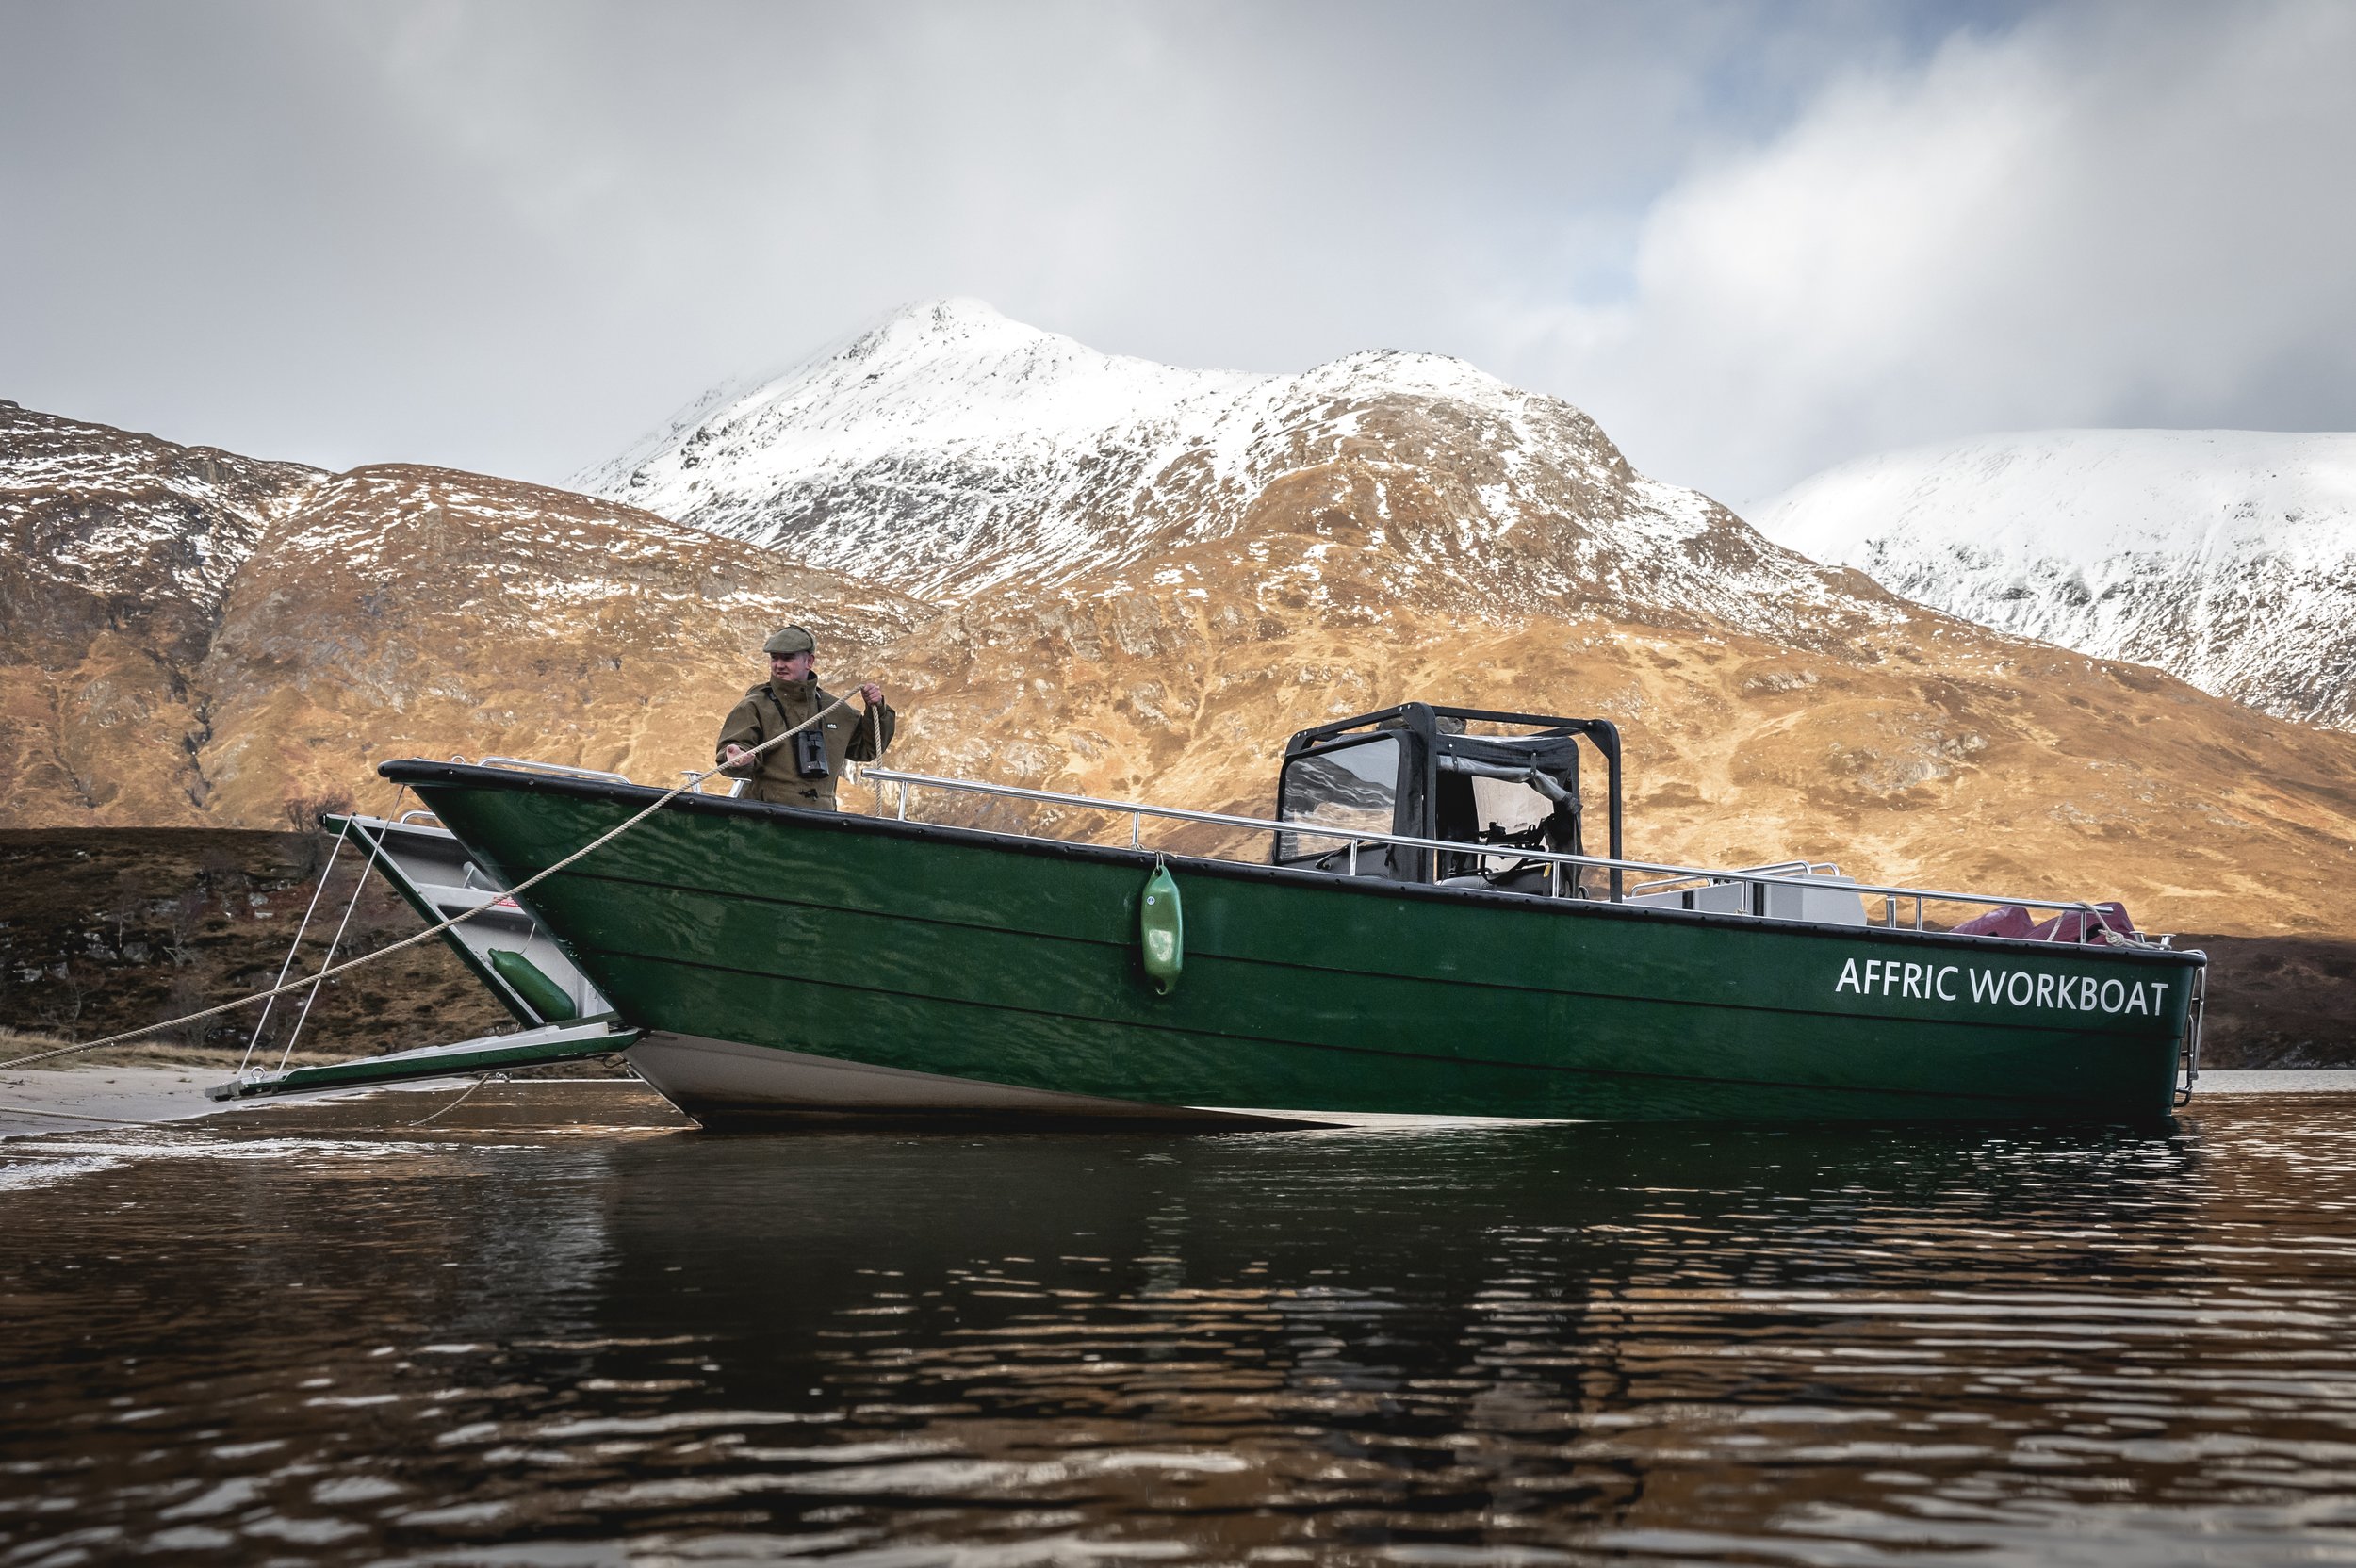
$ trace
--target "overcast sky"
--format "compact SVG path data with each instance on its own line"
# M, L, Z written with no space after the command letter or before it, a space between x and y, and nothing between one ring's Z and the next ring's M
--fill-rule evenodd
M620 449L713 382L788 364L909 299L962 293L1102 349L1189 365L1284 371L1375 346L1446 351L1588 409L1643 468L1742 503L1848 456L1931 440L2062 424L2356 430L2356 3L2032 4L1176 5L20 4L0 0L0 395L30 406L330 467L399 458L553 482Z

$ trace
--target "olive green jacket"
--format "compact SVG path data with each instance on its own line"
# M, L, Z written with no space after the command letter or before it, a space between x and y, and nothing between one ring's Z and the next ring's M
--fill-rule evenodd
M815 727L824 743L828 771L825 777L802 778L795 763L796 742L788 739L759 757L747 767L724 769L728 776L751 779L744 795L771 803L830 809L836 808L835 792L846 760L875 760L890 745L896 728L896 716L888 704L879 703L861 715L856 703L829 715ZM767 681L750 688L728 717L715 745L714 761L723 762L730 743L748 750L805 721L836 700L810 678L796 682Z

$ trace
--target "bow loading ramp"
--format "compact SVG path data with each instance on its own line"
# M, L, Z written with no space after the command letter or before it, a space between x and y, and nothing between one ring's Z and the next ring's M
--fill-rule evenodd
M355 1088L483 1073L618 1054L637 1039L639 1031L620 1025L610 1004L556 942L459 843L456 837L419 811L394 820L352 815L325 820L361 848L366 868L377 871L423 920L435 925L472 909L473 919L441 932L443 941L523 1027L519 1031L393 1054L242 1076L205 1090L211 1100L228 1101Z

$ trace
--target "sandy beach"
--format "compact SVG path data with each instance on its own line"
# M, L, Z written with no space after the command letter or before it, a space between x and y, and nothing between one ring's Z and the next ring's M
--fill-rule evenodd
M228 1108L205 1098L204 1087L231 1076L224 1069L200 1066L109 1066L78 1069L25 1070L0 1075L0 1138L114 1125L141 1125L203 1117Z

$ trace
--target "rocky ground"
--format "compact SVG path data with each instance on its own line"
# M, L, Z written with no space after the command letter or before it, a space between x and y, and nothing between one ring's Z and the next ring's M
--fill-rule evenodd
M2203 1061L2216 1067L2283 1069L2356 1066L2356 940L2295 937L2179 936L2178 946L2203 950L2211 956Z
M41 1038L92 1039L226 1001L271 986L327 857L328 840L315 833L158 828L0 831L0 1027L29 1037L2 1042L7 1058L28 1054ZM515 1023L443 945L429 941L321 988L303 1028L296 1060L322 1060L445 1042L513 1027ZM188 1062L229 1068L241 1057L261 1012L256 1007L89 1058L129 1063ZM340 950L345 956L375 950L419 928L420 921L377 877L369 877ZM351 896L357 863L348 855L336 868L303 951L312 969ZM302 1007L296 992L272 1008L263 1052L274 1063Z
M319 835L187 828L0 831L0 1060L39 1049L41 1038L91 1039L262 988L272 981L325 858L327 841ZM2356 1067L2356 941L2310 937L2183 936L2177 942L2212 955L2204 1062L2221 1068ZM507 1029L513 1022L439 942L427 942L320 989L295 1059L320 1060L437 1043ZM257 1013L242 1013L88 1059L130 1064L195 1062L228 1070L241 1057ZM373 876L355 908L343 953L372 952L418 928L418 919ZM333 922L351 896L352 861L346 859L334 874L321 906ZM263 1053L275 1061L293 1013L275 1013ZM613 1068L590 1062L544 1070L602 1076ZM324 940L316 922L304 951L315 961Z

